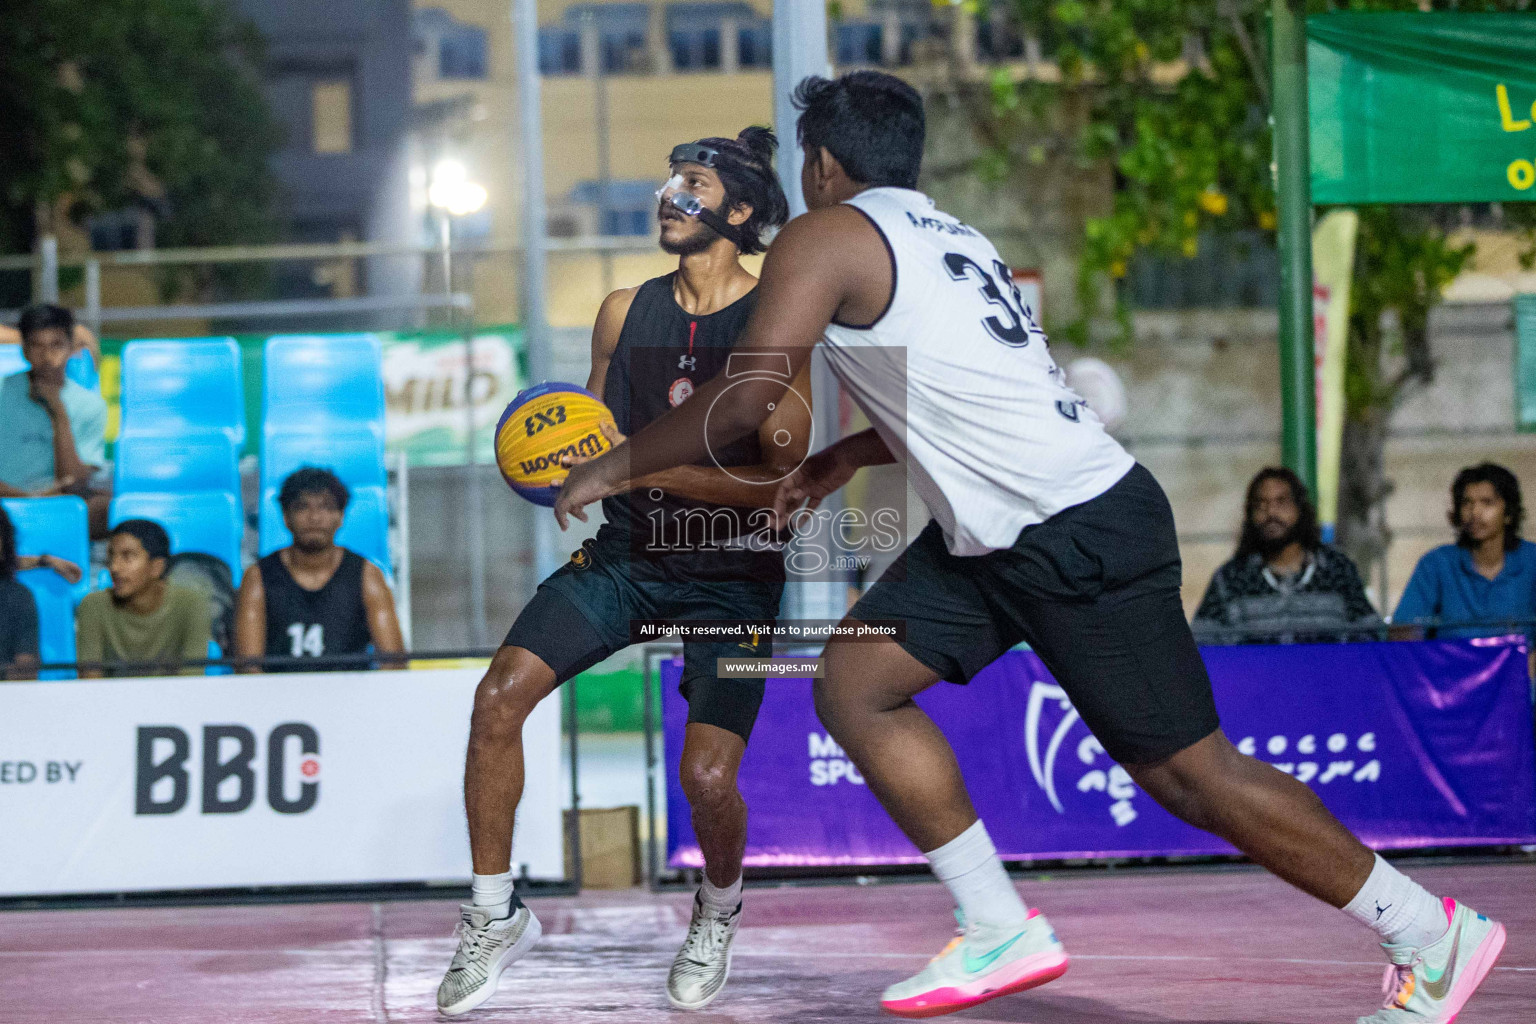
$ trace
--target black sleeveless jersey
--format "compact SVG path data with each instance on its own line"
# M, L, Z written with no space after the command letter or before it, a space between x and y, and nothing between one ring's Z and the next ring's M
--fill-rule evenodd
M299 585L281 559L281 552L275 552L259 560L266 610L266 656L308 658L365 653L371 641L362 593L364 558L344 548L341 563L325 586L313 592ZM370 661L365 657L355 662L335 662L309 667L300 664L266 667L265 672L290 672L368 669Z
M688 314L674 299L674 273L641 284L630 307L604 380L604 400L622 434L633 434L691 396L696 387L725 371L730 353L740 337L756 304L756 289L721 310L703 316ZM603 500L608 541L623 539L631 556L658 562L667 574L679 579L784 581L783 555L777 550L750 550L746 546L749 537L763 538L763 515L753 518L754 509L729 507L678 498L647 489L638 489ZM715 453L722 467L758 465L763 459L755 432ZM707 456L698 464L709 466L717 464Z

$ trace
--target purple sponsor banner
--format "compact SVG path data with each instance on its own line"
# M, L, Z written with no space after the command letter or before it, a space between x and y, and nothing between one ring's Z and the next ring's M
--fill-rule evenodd
M1204 648L1224 729L1238 747L1307 783L1345 824L1375 849L1536 843L1536 762L1525 642L1520 637L1447 641ZM1035 654L1017 650L1006 655L965 686L937 685L917 698L953 745L976 807L1002 856L1009 860L1235 853L1231 846L1165 813L1105 754ZM758 866L896 864L922 861L920 854L893 824L814 714L808 680L772 680L742 766L739 785L750 810L746 864ZM677 691L681 661L662 663L669 867L703 866L677 773L688 707Z

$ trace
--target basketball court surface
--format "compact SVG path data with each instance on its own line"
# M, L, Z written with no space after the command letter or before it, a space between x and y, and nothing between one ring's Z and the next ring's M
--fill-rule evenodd
M455 903L427 901L0 912L0 1022L263 1022L269 1024L438 1021L432 998L452 951ZM1378 1005L1383 962L1369 932L1255 869L1082 872L1022 880L1026 900L1047 910L1074 959L1065 977L1033 992L1000 998L951 1019L1016 1024L1349 1024ZM668 1008L663 991L667 969L686 929L691 896L630 891L531 900L547 931L541 945L505 975L496 998L464 1021L601 1022L695 1021L699 1024L888 1021L875 1002L883 986L915 971L946 942L950 902L942 887L929 881L749 888L730 983L710 1008L690 1014ZM1529 1024L1536 1019L1536 862L1407 866L1432 892L1454 895L1507 924L1510 939L1500 961L1457 1024Z

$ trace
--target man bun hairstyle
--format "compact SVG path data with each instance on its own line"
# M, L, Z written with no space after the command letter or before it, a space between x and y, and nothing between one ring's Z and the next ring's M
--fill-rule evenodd
M801 112L796 124L799 144L809 149L824 148L838 161L851 179L865 186L915 189L920 171L925 135L925 119L921 95L911 86L895 76L872 70L859 70L831 80L820 76L806 76L794 89L792 104Z
M725 215L740 204L750 206L753 212L747 220L737 227L739 250L745 255L761 253L768 247L764 236L771 230L783 225L788 218L788 203L773 164L778 145L777 137L770 128L754 125L746 128L734 139L711 137L698 140L698 144L715 149L718 154L713 167L724 188L725 197L720 214Z

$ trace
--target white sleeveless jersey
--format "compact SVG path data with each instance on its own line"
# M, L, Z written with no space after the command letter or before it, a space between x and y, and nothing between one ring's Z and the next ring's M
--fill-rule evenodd
M1047 340L992 244L978 232L934 208L933 201L918 191L886 187L869 189L850 200L883 234L895 267L891 304L871 327L859 328L833 322L825 334L828 363L898 460L905 462L911 482L941 527L954 555L975 555L1012 546L1022 528L1105 493L1135 464L1066 382L1048 350Z

